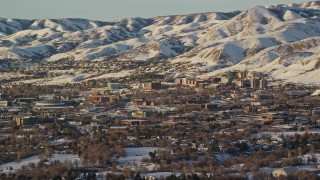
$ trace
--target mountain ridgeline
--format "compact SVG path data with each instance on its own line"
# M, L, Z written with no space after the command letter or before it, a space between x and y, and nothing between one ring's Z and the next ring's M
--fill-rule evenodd
M66 60L83 61L90 61L114 59L124 60L129 59L145 61L150 60L167 60L171 62L205 63L204 67L210 75L231 69L253 69L269 73L276 78L296 82L304 82L306 78L308 83L319 83L316 77L319 73L320 55L320 1L312 1L307 3L295 4L260 6L247 10L228 13L203 13L186 15L164 16L146 19L142 18L129 18L110 22L94 21L82 19L52 19L30 20L0 18L0 61L13 62L58 62Z

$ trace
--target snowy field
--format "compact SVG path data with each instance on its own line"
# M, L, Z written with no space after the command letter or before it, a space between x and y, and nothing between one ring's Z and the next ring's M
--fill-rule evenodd
M124 148L125 152L126 152L127 156L143 156L148 155L149 157L149 152L153 152L158 149L160 148L154 147L140 147L138 148Z
M36 163L40 162L39 156L31 156L31 157L23 159L18 163L16 162L11 162L3 164L0 165L0 172L5 172L9 170L12 167L13 170L17 170L21 168L23 165L27 165L30 163ZM49 161L49 162L60 161L60 162L69 161L75 162L76 160L80 162L80 159L78 155L66 154L53 154L52 158Z
M159 148L153 147L140 147L138 148L124 148L125 151L127 156L125 157L120 157L118 160L119 163L127 164L128 163L134 163L136 161L140 161L144 158L150 158L149 153L152 152L153 152Z
M134 169L138 167L144 167L148 169L149 171L153 171L157 169L158 166L156 164L148 162L142 162L143 159L150 159L150 157L149 153L152 152L156 151L164 148L150 147L139 147L137 148L124 148L125 151L127 156L125 157L121 157L118 159L117 160L120 164L119 168L128 167L126 168Z

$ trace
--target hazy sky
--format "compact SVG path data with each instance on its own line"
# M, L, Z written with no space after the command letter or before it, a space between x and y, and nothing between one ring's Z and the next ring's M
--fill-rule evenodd
M308 0L0 0L1 4L0 9L0 17L32 19L45 18L83 18L95 20L111 21L122 18L131 17L151 17L165 15L186 14L202 12L227 12L246 9L259 5L300 2L305 2Z

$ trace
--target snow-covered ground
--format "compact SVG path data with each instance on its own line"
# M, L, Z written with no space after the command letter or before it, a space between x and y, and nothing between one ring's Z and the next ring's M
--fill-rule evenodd
M314 156L317 160L317 162L315 163L320 164L320 154L318 153L314 153L316 154L306 154L302 156L303 163L307 163L308 162L308 158L312 159Z
M133 164L137 161L141 161L144 158L150 158L149 153L152 152L153 152L159 148L153 147L139 147L137 148L124 148L124 149L126 153L126 157L120 157L118 160L119 163L128 164Z
M269 136L273 138L278 138L283 135L286 136L292 136L296 134L300 134L311 133L320 134L320 129L310 129L312 130L304 131L292 131L276 132L264 132L258 133L254 135L253 136L253 137L258 138L264 136Z
M105 61L112 58L116 58L120 61L133 60L148 60L152 59L167 60L174 63L187 62L191 64L206 63L200 70L206 70L210 73L196 75L204 78L234 69L240 70L246 68L250 71L255 70L264 72L281 81L308 84L320 84L318 77L319 72L320 38L319 22L320 10L320 1L312 1L312 2L290 5L283 4L264 6L258 6L241 12L237 11L230 13L203 13L195 14L157 17L148 19L138 18L131 18L110 22L99 22L87 20L71 19L58 19L24 20L20 20L3 18L0 25L0 58L20 62L28 67L42 59L53 64L63 62L67 59L92 62ZM25 80L30 83L51 84L75 83L89 79L113 77L122 77L128 73L124 72L105 74L76 72L72 75L67 74L47 80ZM190 75L195 72L194 68L180 70L187 71L186 75ZM178 72L178 68L172 71Z
M149 159L150 159L150 157L149 153L152 152L156 151L164 148L150 147L139 147L137 148L124 148L125 151L127 156L118 158L117 160L120 164L120 168L121 167L125 166L129 168L134 169L138 167L145 167L149 170L152 171L156 169L157 168L156 164L150 163L143 163L142 160L146 158Z
M151 176L151 177L155 177L157 179L165 178L174 174L174 175L179 176L181 175L181 173L167 172L155 172L153 173L148 173L144 176L148 177Z
M69 140L65 138L60 139L54 140L49 143L51 145L57 145L67 143L72 142L72 140Z
M108 78L117 77L121 77L130 76L128 75L132 74L133 71L131 70L124 70L119 72L113 73L109 73L97 76L92 78L88 78L87 80L97 79Z
M11 167L13 170L13 171L17 170L21 168L21 166L27 165L30 163L36 163L40 162L39 156L31 156L31 157L23 159L18 163L16 162L11 162L3 164L0 165L0 173L3 172L10 171ZM76 161L80 162L80 159L78 155L68 154L53 154L52 158L48 160L50 161L48 162L61 161L59 162L70 161L74 162Z
M150 152L153 152L157 150L158 149L160 148L154 147L139 147L137 148L124 148L125 152L126 152L127 156L142 156L149 155Z
M54 71L57 72L63 73L62 74L52 78L45 78L26 80L20 81L18 82L25 83L29 84L27 83L42 85L46 84L47 85L54 84L56 85L70 83L77 83L85 81L92 80L107 78L118 77L123 77L128 76L134 71L130 70L124 70L119 72L111 73L107 73L103 74L99 73L91 73L85 74L87 73L81 73L73 70L69 70L67 71ZM0 79L11 78L18 77L22 75L7 73L5 74L2 75L4 76L0 76Z

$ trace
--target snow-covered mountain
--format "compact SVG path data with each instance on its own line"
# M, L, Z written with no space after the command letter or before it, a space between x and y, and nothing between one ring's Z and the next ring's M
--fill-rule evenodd
M202 63L202 68L210 72L199 77L203 77L216 74L229 69L242 69L246 68L259 70L269 73L274 77L287 81L306 83L320 83L317 77L320 65L320 1L313 1L305 3L295 4L259 6L242 12L238 11L227 13L208 13L158 17L146 19L140 18L130 18L109 22L93 21L81 19L53 19L31 20L12 19L4 18L0 19L0 60L23 62L33 60L47 62L59 62L67 59L92 61L97 60L119 59L148 60L161 60L166 59L173 63L179 62Z

